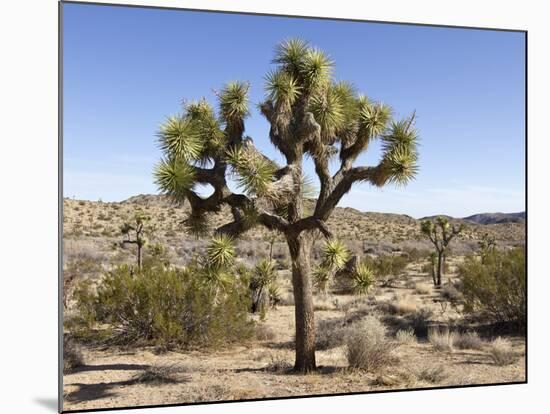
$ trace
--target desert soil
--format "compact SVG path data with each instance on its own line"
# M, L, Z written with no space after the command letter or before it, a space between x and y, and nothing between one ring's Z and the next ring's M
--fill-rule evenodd
M517 356L515 363L505 366L496 366L487 351L491 337L483 338L487 341L481 350L460 350L437 352L426 338L419 338L413 344L398 345L394 352L397 362L383 372L367 373L348 369L344 346L317 351L318 372L302 376L288 371L293 361L294 308L290 302L270 310L262 323L271 334L268 338L252 340L244 344L213 352L198 351L157 353L154 348L131 349L88 347L83 348L85 365L64 376L64 409L69 410L184 403L204 401L234 400L372 391L411 388L424 388L459 385L520 382L525 380L525 340L520 337L508 337ZM406 278L390 288L379 287L370 296L359 300L352 296L316 296L316 321L362 315L374 312L383 305L402 297L414 308L431 308L435 323L448 323L460 319L459 315L454 308L442 305L441 294L430 286L427 276L412 268ZM167 367L178 372L170 380L159 383L139 380L139 376L152 367ZM441 378L432 383L423 378L422 371L441 368ZM281 273L283 292L290 294L289 274ZM427 291L420 294L414 287L422 284Z

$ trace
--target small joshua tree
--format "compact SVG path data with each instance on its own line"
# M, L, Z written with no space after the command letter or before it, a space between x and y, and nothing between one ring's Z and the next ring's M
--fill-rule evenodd
M279 165L258 151L250 137L244 135L246 118L249 114L248 93L250 84L242 82L231 82L216 93L219 101L218 113L205 99L185 104L183 114L171 117L160 127L159 140L164 157L156 167L155 176L159 189L178 203L189 202L192 211L185 223L190 231L203 233L208 231L208 215L219 211L224 205L230 208L233 220L216 229L217 233L237 237L258 224L280 233L286 240L291 257L293 290L295 301L296 349L295 370L305 372L316 369L315 354L315 327L310 264L312 246L320 234L331 240L332 234L326 223L342 197L357 183L368 183L378 187L393 183L403 185L415 177L417 170L417 134L414 128L414 115L399 121L394 121L389 107L357 93L351 83L335 82L332 75L334 64L324 52L299 39L293 39L277 45L273 62L277 67L266 76L266 98L258 107L270 126L269 139L285 160L285 165ZM303 164L304 157L311 157L320 186L318 197L313 203L305 203ZM375 139L382 140L382 154L379 162L372 166L353 166L355 162ZM207 197L199 196L195 186L201 184L211 185L213 193ZM228 173L243 192L235 194L228 186ZM337 171L333 175L328 167L331 162L337 162ZM307 211L308 204L313 204L312 211Z
M121 233L125 238L120 242L124 245L129 244L135 244L137 248L137 264L138 268L141 268L142 262L142 250L148 241L145 237L145 223L151 219L142 212L136 212L131 222L124 223L120 228Z
M252 296L252 313L260 312L261 315L264 315L270 302L270 293L276 285L275 284L277 274L274 266L272 260L261 260L255 267L252 272L249 286Z
M441 284L447 250L453 238L461 233L464 229L463 223L458 226L450 224L447 218L440 216L433 221L427 219L421 223L421 232L427 236L434 246L436 251L435 253L437 260L435 275L433 278L435 286L440 286Z
M497 244L494 236L488 235L490 234L486 233L482 237L482 239L478 242L479 250L480 248L481 263L484 264L488 255L495 251Z

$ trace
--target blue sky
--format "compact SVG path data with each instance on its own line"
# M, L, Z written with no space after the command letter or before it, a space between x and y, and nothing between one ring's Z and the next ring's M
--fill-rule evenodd
M214 91L230 80L248 80L251 84L252 116L247 120L246 132L263 152L280 162L282 158L268 141L269 126L254 107L264 96L264 76L271 67L274 46L282 40L298 36L325 50L336 63L335 79L350 81L367 96L391 105L397 118L417 110L416 125L421 137L420 171L415 181L404 187L373 188L366 184L357 185L339 204L367 211L402 213L418 217L435 214L463 216L481 212L512 212L524 210L525 157L524 132L524 37L522 33L258 16L73 4L64 4L63 98L64 102L64 196L91 200L118 201L139 193L157 193L151 173L160 155L154 134L166 116L180 112L182 99L194 100L203 97L215 104ZM379 146L375 143L355 164L375 164L380 157ZM314 177L311 161L306 161L306 172Z

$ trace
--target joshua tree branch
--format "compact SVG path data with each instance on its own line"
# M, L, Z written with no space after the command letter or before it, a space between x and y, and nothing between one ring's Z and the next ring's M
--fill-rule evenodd
M309 216L311 217L304 218L298 221L288 228L290 232L297 234L301 233L302 231L315 229L320 230L324 237L328 239L333 237L333 234L328 227L323 221L319 219L314 216Z

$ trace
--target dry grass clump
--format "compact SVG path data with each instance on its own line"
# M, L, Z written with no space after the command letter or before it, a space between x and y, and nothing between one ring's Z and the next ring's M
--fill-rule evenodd
M468 333L458 334L454 341L454 346L459 349L469 349L478 350L482 349L483 345L483 341L476 332L466 332Z
M138 383L151 384L167 384L180 382L181 380L180 374L186 372L187 370L184 366L173 364L167 365L155 365L147 367L145 370L134 377L134 381Z
M511 344L508 340L498 337L490 343L489 354L494 363L499 366L504 366L509 365L513 363L517 360L517 357L513 351Z
M316 348L320 350L324 350L338 347L344 343L344 338L349 328L345 326L345 320L337 318L331 318L333 319L318 320L316 328Z
M85 364L84 359L81 348L74 340L64 335L63 348L63 369L65 374Z
M448 375L443 365L437 365L439 366L424 368L418 375L419 380L431 383L438 383L442 381L448 377Z
M258 324L255 329L255 335L257 340L264 341L272 341L276 339L277 335L275 331L270 327L264 324Z
M441 296L445 299L452 302L455 302L461 299L462 299L462 295L459 291L453 284L449 283L443 286L440 291Z
M413 329L411 328L407 328L409 329L402 329L397 332L395 336L396 340L399 344L404 345L416 343L417 339Z
M428 340L437 351L444 352L452 352L454 349L454 344L457 337L457 333L451 331L447 328L443 329L434 328L429 330L428 335Z
M204 402L217 401L228 400L232 397L230 388L224 385L218 384L202 384L202 385L187 387L182 390L182 396L189 401L189 397L192 396L192 402Z
M345 337L346 351L346 356L350 367L367 371L374 372L379 370L394 363L396 359L392 354L395 344L387 339L386 327L374 316L367 316L366 318L350 327Z
M424 283L419 283L415 285L415 292L418 294L427 294L431 293L432 289L433 288L429 285Z
M396 296L393 301L390 305L390 311L395 314L402 315L410 314L416 312L417 308L417 304L414 299L408 296Z

